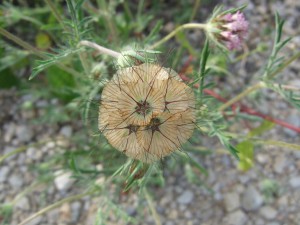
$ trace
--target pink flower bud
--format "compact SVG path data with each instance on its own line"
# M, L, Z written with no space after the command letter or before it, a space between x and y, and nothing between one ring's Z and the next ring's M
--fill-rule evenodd
M246 39L249 25L245 18L243 13L239 11L232 14L231 13L225 14L215 17L212 21L213 27L217 28L218 32L219 33L215 36L218 42L226 46L227 49L230 50L240 49L244 40Z

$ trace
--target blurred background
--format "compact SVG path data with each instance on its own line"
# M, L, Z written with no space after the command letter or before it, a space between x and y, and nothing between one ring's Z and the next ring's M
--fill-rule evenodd
M108 178L126 162L126 158L117 151L111 148L97 130L97 112L103 79L109 79L114 73L114 60L107 56L99 55L91 49L78 53L76 47L79 41L86 39L117 51L125 50L130 47L141 48L154 43L180 25L191 21L203 23L208 19L217 4L224 4L225 9L248 4L244 11L250 26L248 38L242 51L226 56L221 53L212 54L209 63L212 69L208 78L217 85L213 89L227 99L241 92L245 86L258 81L258 75L270 54L274 37L275 21L274 17L276 10L286 21L283 31L283 37L293 37L281 53L284 57L300 51L300 1L286 0L258 1L254 0L244 1L173 1L161 0L149 1L93 0L73 1L51 0L40 1L2 0L0 8L0 192L0 224L19 224L31 215L47 206L70 196L81 194L89 186L97 185L99 191L92 195L86 195L69 202L63 203L27 223L31 225L127 224L202 225L300 225L300 152L283 147L256 145L253 166L244 172L238 168L238 161L226 151L217 139L196 133L187 147L189 154L201 165L200 169L178 158L172 158L155 167L156 171L147 183L148 191L144 192L136 187L124 192L124 180L121 176L113 182L106 183ZM188 74L198 70L200 53L205 39L204 33L200 30L191 30L180 34L159 49L163 51L159 60L175 70ZM264 89L242 102L258 111L300 127L300 113L273 91ZM262 134L263 139L284 141L300 145L300 134L277 125ZM280 74L277 82L300 87L300 63L299 58ZM258 120L244 122L240 119L232 119L227 122L230 132L245 134L257 125Z

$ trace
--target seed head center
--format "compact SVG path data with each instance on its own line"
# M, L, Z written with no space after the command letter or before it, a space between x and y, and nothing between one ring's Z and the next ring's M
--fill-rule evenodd
M142 100L138 102L137 103L137 104L135 108L135 112L140 115L146 116L148 114L152 111L150 104L146 101L142 101Z

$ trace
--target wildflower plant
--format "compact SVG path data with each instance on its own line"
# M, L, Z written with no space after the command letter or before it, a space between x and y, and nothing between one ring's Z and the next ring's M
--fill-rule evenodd
M201 138L216 137L220 142L238 161L238 168L245 171L254 166L253 155L256 144L274 145L299 150L300 146L281 141L259 139L259 136L273 127L274 123L300 133L300 128L256 111L239 102L253 92L263 88L269 88L279 93L296 107L300 108L299 88L275 82L275 76L300 56L299 52L287 59L279 56L279 52L291 39L282 40L283 20L276 14L276 24L275 39L272 51L258 82L228 100L212 90L217 85L211 82L210 77L218 70L228 74L229 70L212 65L209 60L216 55L221 57L230 54L234 50L242 50L247 43L249 24L243 12L245 6L225 11L221 6L216 8L206 23L187 23L179 26L161 39L159 34L162 23L160 20L146 38L141 33L154 17L142 13L143 1L139 2L135 18L127 1L108 3L102 0L97 1L99 9L89 2L66 0L69 15L65 17L59 12L63 10L62 5L56 5L52 0L46 0L48 7L35 13L51 13L53 24L41 26L49 37L62 36L64 41L58 41L53 49L43 52L14 35L4 28L0 28L0 34L5 38L4 42L9 40L25 49L20 56L25 57L30 53L40 58L33 69L30 78L33 82L44 72L50 88L41 95L59 98L64 105L59 111L46 113L46 121L62 122L71 121L78 117L78 108L84 123L95 127L92 135L85 129L75 137L69 139L75 143L75 149L65 149L65 153L53 161L53 168L57 166L58 161L73 171L75 177L88 187L84 192L57 202L38 212L21 223L25 224L36 217L67 202L73 201L88 195L98 195L109 196L110 183L116 183L123 193L137 187L143 193L151 208L151 198L146 189L150 183L163 184L162 166L167 167L169 162L185 164L187 178L194 181L201 173L207 175L206 170L197 160L206 148L201 146ZM179 44L185 47L190 54L197 59L195 72L188 76L188 69L179 69L168 65L158 58L164 55L166 43L176 36ZM230 117L241 117L261 122L259 126L251 130L245 135L229 131ZM1 10L7 14L1 19L1 23L11 26L9 22L27 18L26 11L6 3ZM206 35L205 40L199 40L200 53L195 54L186 38L182 37L182 30L199 29ZM124 7L124 14L116 15L117 7ZM130 31L138 37L134 40L129 38ZM175 62L181 53L179 47L175 55ZM113 203L107 199L107 206L113 208ZM12 18L16 12L20 12L19 17ZM0 157L0 163L9 156ZM105 181L99 182L102 173ZM2 57L1 62L10 61ZM105 214L99 209L98 215ZM192 11L192 21L196 11ZM127 46L145 46L140 48ZM155 216L155 209L150 209ZM139 20L138 24L131 22ZM13 154L21 151L17 149ZM172 54L168 57L173 60Z

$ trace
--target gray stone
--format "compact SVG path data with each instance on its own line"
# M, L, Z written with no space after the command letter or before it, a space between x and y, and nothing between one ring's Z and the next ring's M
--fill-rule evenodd
M289 115L287 119L287 122L294 125L294 126L299 127L300 127L300 116L299 114L295 112L295 113ZM290 137L298 137L298 132L285 128L283 129L286 135Z
M275 161L273 165L273 168L275 172L279 174L283 173L284 170L287 165L288 162L287 157L281 154L277 156L276 155Z
M10 170L8 166L4 166L0 167L0 183L3 182L7 179L7 176Z
M169 218L173 220L176 220L178 217L178 213L177 209L171 209L168 214Z
M129 216L132 216L130 217L136 216L137 212L135 207L129 206L127 208L126 206L126 211Z
M238 193L236 193L232 192L234 193L229 193L224 196L224 200L226 211L229 212L233 211L238 208L240 207L240 198Z
M270 222L265 225L282 225L278 222Z
M246 223L248 219L246 214L241 210L237 210L237 211L231 213L223 219L224 224L229 225L246 225Z
M293 153L296 159L300 159L300 151L294 151Z
M33 147L29 147L26 152L26 156L31 159L34 160L38 160L42 158L43 154L43 152L39 149Z
M290 178L289 183L292 188L299 188L300 186L300 176L296 176L298 177L294 177Z
M277 211L273 208L269 206L265 206L261 208L259 212L260 212L260 213L265 219L269 219L270 220L275 219L276 215L277 215Z
M60 131L60 134L66 137L71 137L73 132L72 127L68 125L67 126L63 126Z
M187 204L191 203L194 197L194 193L193 192L189 190L185 190L177 199L177 202L181 204Z
M80 202L76 201L77 202L73 202L71 205L71 220L76 223L79 219L81 210L81 206L82 206Z
M20 209L22 210L26 210L26 211L30 209L30 205L29 201L27 197L24 197L19 200L17 202L15 206Z
M264 164L268 163L270 157L268 155L260 153L259 152L256 156L257 160L260 164Z
M166 221L164 225L175 225L175 223L174 222L169 220L170 221Z
M16 134L17 138L19 141L20 142L27 142L31 140L34 134L32 130L29 126L21 125L20 125L16 127Z
M18 158L17 157L18 154L14 154L5 159L5 161L11 164L12 162L14 163L16 162L12 159ZM15 149L15 147L9 146L5 146L4 150L4 154L7 154L13 152Z
M23 177L19 175L15 174L14 174L10 176L8 180L8 181L10 185L13 189L17 189L21 188L24 182L23 179Z
M258 209L263 203L263 198L260 193L259 193L255 187L251 186L249 186L245 191L242 196L241 203L243 208L247 211L253 211Z
M58 190L61 191L65 191L69 189L74 183L74 179L70 177L72 176L72 174L71 172L59 171L58 170L55 174L56 176L54 180L55 185Z
M8 143L11 142L12 139L16 131L16 125L13 123L7 123L9 124L5 124L4 129L5 129L4 136L4 141Z
M47 213L47 219L48 223L53 224L57 224L59 217L60 212L58 208L56 208L52 210Z

